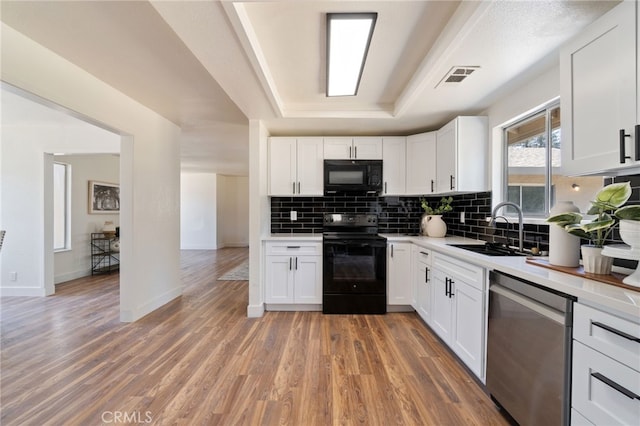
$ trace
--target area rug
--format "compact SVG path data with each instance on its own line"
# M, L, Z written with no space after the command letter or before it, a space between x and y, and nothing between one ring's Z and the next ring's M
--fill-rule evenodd
M249 280L249 264L248 259L238 266L222 275L218 280L227 281Z

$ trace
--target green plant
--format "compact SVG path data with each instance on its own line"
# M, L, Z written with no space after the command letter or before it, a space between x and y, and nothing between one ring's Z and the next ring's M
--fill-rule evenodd
M448 197L442 197L438 205L434 208L430 207L428 203L425 198L421 198L421 205L424 211L429 215L440 215L446 212L452 211L453 209L451 205L454 199L450 196Z
M586 223L582 223L584 217L579 213L563 213L551 216L546 221L562 227L570 234L589 240L591 244L597 247L602 247L619 220L640 220L640 206L635 205L622 207L630 198L632 191L629 182L611 184L604 187L597 193L587 214L588 215L596 215L594 219Z

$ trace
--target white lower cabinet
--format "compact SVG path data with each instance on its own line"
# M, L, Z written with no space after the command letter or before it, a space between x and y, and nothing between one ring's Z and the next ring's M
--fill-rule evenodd
M572 425L592 424L597 425L625 425L638 424L640 420L640 324L577 302L574 306L574 330L572 380Z
M485 301L485 269L439 253L433 253L432 266L432 272L430 326L440 337L480 379L484 378Z
M268 242L266 246L265 287L266 291L265 300L267 304L311 304L322 305L322 266L321 243L316 243L289 241L291 242Z
M432 279L431 264L431 251L415 245L412 247L413 257L413 270L414 272L412 280L414 285L414 308L421 318L428 324L430 323L431 311L431 299L432 295L431 284Z
M411 279L411 243L395 243L388 243L387 250L387 305L413 305L413 295Z

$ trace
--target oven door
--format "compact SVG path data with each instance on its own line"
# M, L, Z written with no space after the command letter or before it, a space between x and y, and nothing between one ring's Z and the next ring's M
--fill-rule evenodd
M347 239L343 240L325 240L323 247L323 293L328 294L386 294L386 241L382 239Z

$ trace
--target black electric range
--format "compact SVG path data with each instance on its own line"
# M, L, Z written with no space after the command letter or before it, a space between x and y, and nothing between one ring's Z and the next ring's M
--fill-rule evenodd
M386 294L386 238L378 236L378 219L376 215L368 214L326 214L323 223L323 314L386 314L387 299Z

